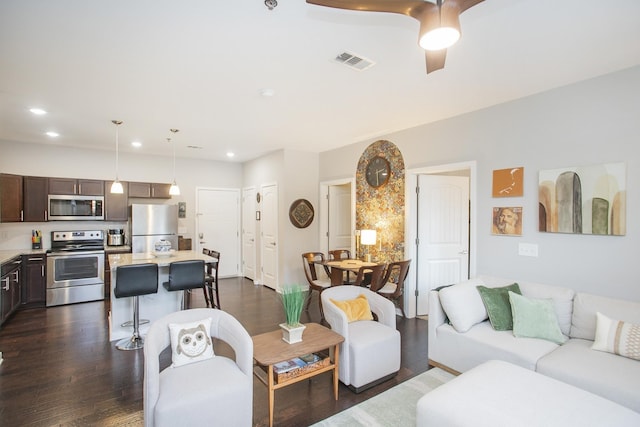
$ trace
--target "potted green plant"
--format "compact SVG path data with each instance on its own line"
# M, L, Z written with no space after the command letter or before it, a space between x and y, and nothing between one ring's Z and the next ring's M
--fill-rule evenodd
M300 317L306 301L308 291L300 285L287 285L281 291L281 298L285 313L286 322L279 325L283 332L283 340L290 344L302 341L302 333L306 326L300 323Z

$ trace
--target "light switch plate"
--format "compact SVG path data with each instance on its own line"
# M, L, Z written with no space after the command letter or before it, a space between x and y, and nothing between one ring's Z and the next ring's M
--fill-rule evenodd
M519 250L518 254L521 256L538 257L538 244L520 243L518 248Z

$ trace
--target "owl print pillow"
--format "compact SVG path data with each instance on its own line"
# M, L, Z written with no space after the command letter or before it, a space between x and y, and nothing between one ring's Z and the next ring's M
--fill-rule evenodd
M193 322L179 324L169 323L170 336L172 353L172 367L177 367L191 363L211 359L214 355L213 346L210 334L211 317L202 320Z

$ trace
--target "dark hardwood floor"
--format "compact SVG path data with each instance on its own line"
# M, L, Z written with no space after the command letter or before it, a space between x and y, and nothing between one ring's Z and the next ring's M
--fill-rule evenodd
M0 329L0 347L4 360L0 368L0 426L99 426L142 425L143 351L119 351L108 339L108 302L103 301L64 306L18 311ZM319 421L371 397L428 369L427 350L427 324L426 320L397 318L397 327L402 336L402 355L401 370L395 378L359 394L354 393L340 383L339 401L333 399L331 388L331 375L326 373L277 391L275 398L274 424L280 426L305 426ZM280 299L274 291L241 278L221 279L221 303L223 308L237 318L252 335L273 330L284 320ZM268 426L267 388L255 378L253 419L256 426ZM309 313L303 313L302 322L319 322L317 296L314 292ZM191 306L205 307L202 294L198 291ZM230 348L218 342L214 350L219 354L228 354ZM204 410L203 417L216 417Z

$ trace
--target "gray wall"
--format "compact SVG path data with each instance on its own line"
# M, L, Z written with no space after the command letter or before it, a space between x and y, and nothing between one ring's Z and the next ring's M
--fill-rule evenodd
M408 169L477 160L477 218L471 218L477 222L477 273L566 286L588 292L640 301L640 284L633 267L640 243L640 230L637 219L640 208L640 197L637 185L640 180L640 145L637 140L640 130L640 66L442 121L409 129L322 153L320 157L320 181L354 175L359 156L370 143L378 139L388 139L400 148ZM615 162L627 162L627 233L623 237L541 233L537 231L538 213L537 183L539 170ZM524 197L495 199L491 197L492 170L520 166L525 168ZM523 236L517 237L491 235L491 208L500 205L524 206ZM519 242L539 244L539 258L518 256Z

